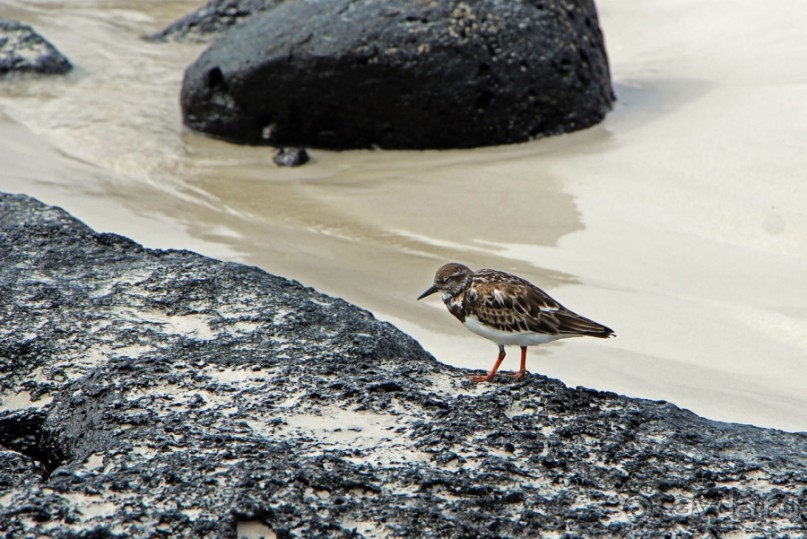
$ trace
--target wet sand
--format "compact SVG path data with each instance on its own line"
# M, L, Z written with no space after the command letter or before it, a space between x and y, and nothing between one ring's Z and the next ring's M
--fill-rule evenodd
M496 346L462 329L437 299L415 302L440 264L450 260L516 272L540 285L568 307L616 329L619 338L607 341L576 339L531 350L528 367L566 383L675 402L706 417L807 431L807 183L803 178L807 165L807 78L801 64L807 50L807 15L796 0L763 6L748 2L683 2L604 0L598 2L619 103L603 124L579 133L512 146L446 152L312 151L313 163L294 170L275 168L270 149L234 146L191 133L182 128L177 98L183 69L204 49L199 45L146 43L139 38L189 11L197 2L139 2L84 0L59 3L11 0L0 6L0 16L32 24L72 60L78 69L63 79L2 81L0 89L0 191L25 192L67 209L96 229L124 234L151 247L192 249L215 257L253 264L355 302L410 333L442 361L466 367L490 368ZM515 349L503 368L516 368Z

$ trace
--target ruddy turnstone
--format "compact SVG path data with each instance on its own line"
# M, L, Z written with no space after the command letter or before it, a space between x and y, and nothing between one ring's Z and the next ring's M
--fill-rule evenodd
M419 300L439 291L448 310L469 330L496 343L499 348L499 354L491 371L487 375L471 377L474 382L489 381L493 379L505 356L505 345L517 345L521 347L521 359L520 370L512 376L520 378L526 374L526 361L527 347L569 337L586 336L605 338L615 335L611 329L577 314L563 306L535 285L517 276L493 269L482 269L476 272L461 264L448 263L437 270L433 285L417 298Z

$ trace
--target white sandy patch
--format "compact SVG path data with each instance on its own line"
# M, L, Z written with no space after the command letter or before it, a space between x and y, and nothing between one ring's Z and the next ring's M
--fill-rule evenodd
M358 451L352 458L359 463L382 465L401 465L414 460L428 460L430 455L410 448L408 442L405 438L408 418L365 411L358 411L330 407L322 410L320 415L304 413L284 417L285 424L281 426L268 425L263 422L252 420L247 422L257 434L279 440L289 437L314 440L314 451L319 452L334 450L343 451Z
M254 370L250 367L241 369L220 366L213 364L209 364L202 368L199 372L220 382L239 387L244 386L250 387L256 384L264 382L270 378L265 371Z
M260 326L266 323L250 319L255 317L256 313L252 307L253 303L252 298L243 298L244 304L221 305L213 311L217 317L221 318L226 324L219 327L219 331L224 331L234 336L250 334L257 330Z
M82 463L81 470L82 473L89 473L101 471L104 469L104 455L99 453L93 453Z
M101 518L109 516L115 513L117 509L117 505L113 502L107 501L108 497L97 495L89 495L77 493L60 493L59 495L69 500L73 506L82 514L82 520L86 522L97 518Z
M276 535L274 531L261 521L257 520L253 520L249 521L239 521L237 524L237 535L238 539L275 539Z
M124 357L137 358L152 351L154 347L142 345L127 345L123 346L112 343L96 344L90 348L64 360L55 362L45 367L40 367L31 372L30 379L42 383L51 381L55 377L58 381L65 377L70 381L85 375L90 371L116 357Z
M771 483L770 476L764 472L759 470L754 470L744 474L745 478L734 481L720 483L718 486L737 489L741 492L745 490L753 491L754 495L761 494L766 494L770 492L781 488L781 486Z
M183 336L200 340L211 340L216 337L209 325L211 317L206 315L171 315L155 310L147 311L143 309L114 308L112 313L122 319L144 326L153 325L158 327L160 331Z
M355 530L359 534L364 537L380 538L391 537L391 533L379 522L371 520L356 520L349 518L345 518L341 523L342 528L349 531Z
M96 344L78 355L70 358L66 361L62 361L54 364L54 367L60 368L74 376L79 376L106 362L113 354L113 349L110 345L104 344Z
M117 344L113 344L110 352L117 357L126 357L137 358L154 350L154 346L136 344L121 346Z
M293 415L285 418L286 426L282 429L306 433L313 433L332 442L333 446L344 449L353 447L368 448L376 447L379 443L388 442L397 437L394 431L399 425L396 417L389 415L384 415L366 411L354 411L333 407L323 409L320 416L312 413Z
M519 401L514 401L507 409L504 413L508 418L512 418L523 415L534 415L541 412L542 408L538 403L527 403ZM550 427L544 427L545 430Z
M140 455L146 460L152 459L158 452L155 448L144 445L140 445L132 447L131 452L135 453Z
M0 394L0 412L8 412L31 408L44 408L52 402L53 397L49 395L44 395L39 399L34 401L28 391L22 391L18 393L4 393Z
M279 308L273 317L272 323L276 325L283 323L283 318L288 315L292 313L292 311L288 309Z
M207 512L201 509L195 508L185 508L180 511L192 520L197 520L204 515L207 516L211 516Z
M222 330L233 336L249 335L255 332L262 324L257 322L241 321L235 322L237 323L227 325Z
M9 507L11 502L15 496L19 494L17 490L11 490L4 494L0 495L0 507Z
M493 383L486 382L465 384L473 377L484 373L476 371L472 374L460 373L448 375L444 374L432 374L426 376L433 384L428 388L440 397L453 396L478 396L499 391L502 386L498 384L502 380L511 380L512 371L504 370L499 370ZM536 407L529 405L523 408L520 402L515 402L504 412L509 418L521 413L541 410L540 402Z
M152 273L151 269L146 268L142 269L129 269L126 273L123 278L104 282L99 282L94 290L90 292L89 296L93 298L98 298L112 293L115 288L121 288L125 289L135 285L144 281L151 277Z
M207 410L232 404L233 398L232 394L225 392L220 393L198 388L190 388L177 384L170 383L151 386L147 388L137 388L127 392L125 398L131 402L142 402L144 407L149 407L152 399L162 399L168 404L167 411L173 406L186 407L189 402L197 402L200 397L205 404L198 406L198 410Z
M439 395L446 396L455 394L461 390L461 380L459 376L453 375L431 373L426 376L427 381L431 383L429 389Z

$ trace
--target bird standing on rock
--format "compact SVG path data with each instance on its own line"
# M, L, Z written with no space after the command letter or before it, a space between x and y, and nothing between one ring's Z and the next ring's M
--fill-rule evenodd
M496 343L499 348L499 355L491 371L486 375L471 377L474 382L492 381L505 356L505 345L517 345L521 347L521 361L520 370L512 376L519 379L527 374L526 367L527 347L570 337L589 336L604 338L616 336L610 328L579 315L564 307L535 285L517 276L497 270L484 269L474 272L468 267L458 263L448 263L437 270L432 286L417 298L419 300L439 291L448 310L469 330Z

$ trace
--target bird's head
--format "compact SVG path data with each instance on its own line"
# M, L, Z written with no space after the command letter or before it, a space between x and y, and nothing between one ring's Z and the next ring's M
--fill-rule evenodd
M473 272L470 268L458 263L449 263L439 268L435 274L433 285L417 298L419 300L441 290L444 298L450 297L454 297L461 293L470 283Z

